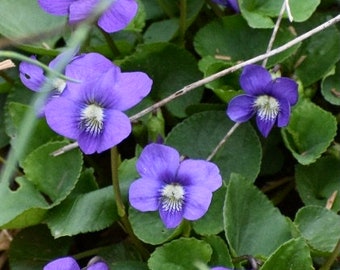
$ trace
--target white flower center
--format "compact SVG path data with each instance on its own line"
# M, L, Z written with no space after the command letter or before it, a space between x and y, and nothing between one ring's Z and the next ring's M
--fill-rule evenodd
M161 193L161 199L162 209L165 211L173 212L177 211L181 211L183 206L184 200L185 191L183 187L180 185L176 183L171 183L173 184L168 184L162 188Z
M278 101L274 98L270 96L266 95L258 96L254 103L254 106L257 111L257 113L261 120L274 120L277 116L280 110L280 105Z
M87 132L93 135L97 135L100 134L103 128L104 118L104 109L96 103L94 103L87 105L81 112L81 128L82 128Z
M66 86L66 81L62 79L58 78L56 78L52 81L52 85L54 89L55 89L57 93L55 94L59 95L62 94L62 93L64 90Z

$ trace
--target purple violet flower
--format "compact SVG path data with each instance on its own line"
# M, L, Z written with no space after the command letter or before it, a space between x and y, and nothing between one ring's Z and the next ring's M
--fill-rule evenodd
M288 125L290 116L291 107L297 103L298 97L298 85L294 80L284 77L272 79L271 75L264 67L257 65L249 65L244 68L240 78L240 85L245 92L246 93L235 97L228 103L227 114L234 122L245 122L255 115L258 128L263 136L267 137L269 133L275 124L279 127L283 127Z
M71 257L62 257L64 258L59 258L48 263L48 264L44 266L43 270L79 270L81 269L76 261L76 260ZM85 269L90 270L109 270L108 266L105 262L101 261L97 261L92 264L91 264Z
M72 24L77 23L84 20L89 17L96 7L100 2L100 0L38 0L38 3L44 11L53 15L59 16L68 15L69 17L69 23ZM137 12L138 8L138 3L134 0L115 0L103 14L99 17L98 22L98 26L108 33L111 33L119 31L125 28L132 20L135 16Z
M211 270L232 270L232 269L220 266L216 267L211 268Z
M83 78L92 71L98 75L97 77L82 83L69 83L67 88L60 97L52 99L45 107L45 114L48 125L56 132L64 136L77 141L81 150L86 154L100 153L118 144L130 134L131 130L131 124L129 118L122 112L132 107L141 101L151 91L152 81L144 72L121 72L120 68L112 63L104 57L98 58L91 54L82 56L87 59L86 63L91 66L85 68L81 61L68 67L66 75L76 79L79 77ZM100 74L96 73L96 69L103 69L104 66L107 71ZM80 71L83 66L84 70Z
M217 166L210 162L203 160L196 160L188 159L181 161L178 151L168 146L153 143L146 146L142 152L137 162L136 166L137 170L141 177L130 185L129 194L129 200L131 205L136 209L143 212L152 211L159 211L160 216L166 228L174 228L180 224L183 218L189 220L196 220L202 217L207 211L210 205L212 197L212 192L218 189L222 184L222 179Z
M112 67L112 62L103 56L97 53L89 53L87 54L83 54L79 56L74 56L68 65L64 68L64 74L68 77L84 82L88 81L95 80ZM66 82L65 80L58 78L51 80L44 74L44 70L40 67L27 62L21 62L19 66L20 78L23 84L32 91L39 92L44 83L49 83L51 86L51 92L45 103L46 105L53 97L58 97L63 94L70 82ZM57 63L64 57L64 53L61 53L49 63L49 68L54 69ZM44 116L44 108L38 108L38 116ZM35 55L30 58L36 59Z
M238 5L238 0L211 0L217 4L232 8L235 12L239 13L240 12L239 3Z

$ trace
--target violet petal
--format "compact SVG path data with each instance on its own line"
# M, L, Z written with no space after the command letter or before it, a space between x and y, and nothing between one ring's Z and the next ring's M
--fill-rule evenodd
M129 135L131 131L131 125L129 120L127 116L123 113L119 111L113 110L104 111L105 116L104 125L102 133L97 135L89 133L85 131L81 131L77 139L80 149L86 154L100 153L111 148L119 143ZM80 113L78 117L80 121Z
M291 107L288 101L286 100L282 100L280 103L280 109L279 113L277 117L277 126L279 127L283 127L288 125L290 119Z
M96 9L96 5L101 1L97 0L80 0L82 1L76 0L78 1L72 1L74 2L70 5L69 12L69 20L70 24L77 23L84 20L90 16L95 10Z
M258 95L263 94L263 90L266 86L266 85L272 81L272 78L270 74L266 69L261 66L257 65L247 65L243 70L241 75L240 78L240 84L242 88L246 93L246 94L253 95Z
M114 86L114 90L115 98L117 101L114 108L124 111L134 106L140 102L144 97L148 95L151 89L152 84L152 80L148 76L148 75L142 72L125 72L119 74L118 80Z
M235 97L229 102L227 110L227 114L231 120L235 121L236 122L245 122L249 120L255 113L254 107L255 97L248 95L240 95Z
M54 131L63 136L67 137L71 139L77 139L80 132L78 128L78 123L77 121L79 117L80 112L80 108L79 108L77 103L66 98L62 97L57 97L52 99L45 105L45 112L46 120L48 124Z
M110 33L119 31L125 28L132 20L135 16L137 12L138 8L137 2L134 0L115 0L109 9L102 14L98 21L98 25L106 32Z
M167 229L171 229L176 227L180 224L183 219L183 215L182 211L166 211L161 208L160 207L159 212L160 216L164 224Z
M26 62L21 62L19 66L20 78L22 82L25 86L31 90L36 92L39 91L43 84L46 78L44 74L44 72L42 68L36 65ZM35 56L31 56L32 60L37 58Z
M222 184L222 178L219 171L218 167L213 163L203 160L196 160L188 159L181 162L178 170L177 177L180 183L184 185L184 186L189 185L195 185L203 187L211 191L211 192L217 190Z
M211 201L212 197L212 193L210 189L196 185L197 186L192 186L186 187L185 202L183 217L188 220L196 220L200 218L206 213L209 208Z
M265 120L261 119L257 114L256 118L256 122L259 130L264 137L267 137L269 133L273 127L276 121L276 118L275 118L271 120Z
M159 192L161 188L161 183L158 179L150 178L141 178L131 183L129 190L129 201L132 206L138 210L143 212L148 211L156 211L159 207Z
M95 140L99 140L98 149L97 147L96 152L100 153L104 151L109 149L118 144L126 138L128 137L131 132L131 123L128 117L123 113L119 111L115 110L104 110L105 117L103 134Z
M85 269L89 270L109 270L109 268L107 264L101 261L97 262L96 262L90 265Z
M229 5L233 8L234 11L238 13L240 12L240 8L238 2L238 0L227 0Z
M74 2L78 0L57 0L59 1L53 0L38 0L38 3L43 10L48 13L54 15L67 15L69 12L69 6Z
M63 257L65 258L60 258L52 261L46 265L44 266L43 270L80 270L80 268L77 262L71 257Z
M297 83L293 80L289 78L282 77L274 80L271 84L271 95L276 98L280 101L284 99L288 100L290 104L291 105L295 105L298 100L298 87Z
M179 153L174 149L170 147L163 145L153 143L146 146L143 150L138 160L136 165L138 173L143 177L147 177L156 179L160 181L173 181L174 179L179 165L180 159Z
M100 103L104 103L108 107L115 108L114 104L119 103L119 96L114 92L113 83L118 80L118 76L120 72L120 69L112 64L109 65L102 57L98 62L92 61L94 56L74 60L66 69L66 75L82 82L78 83L68 83L68 91L65 91L64 95L71 99L87 101L90 99L96 100ZM102 63L103 67L93 70L97 67L94 64L98 65Z
M85 54L82 54L76 57L71 63L66 66L65 75L77 80L91 80L96 79L102 74L108 71L113 65L111 61L105 57L98 53L89 53Z

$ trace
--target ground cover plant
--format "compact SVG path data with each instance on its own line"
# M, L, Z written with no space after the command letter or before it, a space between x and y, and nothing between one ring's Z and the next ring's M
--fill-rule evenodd
M1 0L0 8L0 269L35 270L85 269L96 270L118 269L135 270L151 269L204 270L256 269L267 270L340 269L340 149L338 132L340 97L340 0L23 0Z

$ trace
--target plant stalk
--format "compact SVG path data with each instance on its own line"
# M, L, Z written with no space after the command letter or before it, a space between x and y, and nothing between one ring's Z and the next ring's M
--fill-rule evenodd
M111 149L111 166L112 182L113 186L116 205L118 214L120 218L120 224L126 233L128 234L131 241L136 247L139 251L142 257L146 260L150 255L148 251L144 246L142 242L138 239L134 233L131 225L126 213L125 206L122 197L120 189L118 174L119 160L119 156L118 151L116 146Z
M333 265L337 258L340 254L340 238L335 248L330 256L324 264L319 270L330 270L332 265Z

